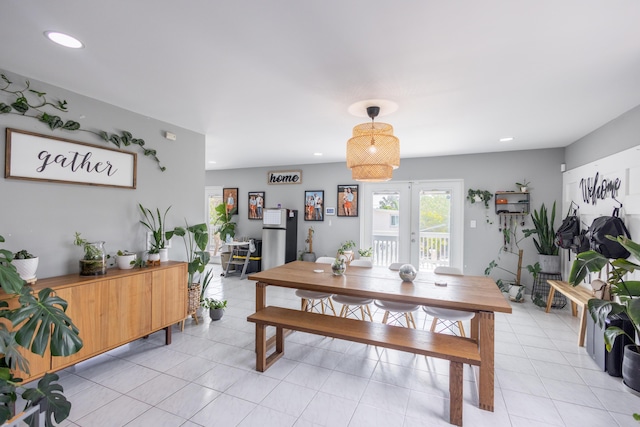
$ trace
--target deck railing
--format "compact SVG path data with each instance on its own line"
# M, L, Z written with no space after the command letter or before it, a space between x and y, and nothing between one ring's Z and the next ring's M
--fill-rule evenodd
M420 270L432 270L437 266L445 266L449 265L450 253L450 234L439 232L420 232L419 249ZM398 236L374 235L372 248L373 250L373 263L377 266L387 266L394 262L398 262Z

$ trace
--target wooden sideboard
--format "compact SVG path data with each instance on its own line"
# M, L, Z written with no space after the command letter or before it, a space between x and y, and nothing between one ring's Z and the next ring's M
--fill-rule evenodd
M169 261L158 266L140 269L122 270L110 268L105 276L82 276L74 274L38 280L32 287L36 293L43 288L50 288L68 303L67 314L78 328L80 337L83 341L83 348L76 354L66 357L52 357L48 352L42 357L26 351L21 352L29 359L30 375L20 373L26 382L39 377L46 373L59 370L165 328L167 345L171 343L171 326L183 320L187 315L187 263ZM17 298L0 291L0 300L7 300L12 307L17 304Z

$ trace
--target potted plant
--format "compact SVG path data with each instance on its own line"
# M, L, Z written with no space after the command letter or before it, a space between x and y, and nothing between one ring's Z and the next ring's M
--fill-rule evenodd
M468 192L467 199L473 204L477 202L483 202L486 209L490 208L488 203L493 196L492 193L486 190L482 190L478 189L477 190L469 189Z
M150 209L146 208L139 204L139 208L144 218L144 219L139 222L146 227L152 234L151 246L148 252L150 261L157 261L164 262L168 261L168 250L166 247L166 240L164 227L166 223L166 216L171 207L170 205L165 211L163 215L161 215L160 210L156 208L156 217Z
M348 240L343 242L337 252L337 256L336 258L340 259L344 259L345 262L348 263L353 259L353 249L357 246L353 240Z
M371 261L372 259L372 255L373 251L372 247L370 247L367 249L360 248L358 251L359 255L361 260L366 260Z
M33 255L26 250L23 249L13 254L13 259L11 262L15 267L18 273L22 279L31 284L36 282L36 273L38 265L39 258Z
M47 373L35 384L25 387L16 369L29 373L28 361L20 354L19 350L24 350L43 355L48 348L53 356L69 356L79 351L83 345L77 328L66 314L67 302L53 294L51 288L45 288L35 294L31 288L25 286L12 262L13 254L8 250L0 249L0 285L5 293L15 296L19 304L10 308L5 304L0 306L0 316L10 322L0 322L0 345L3 350L0 358L0 423L4 423L11 419L18 413L43 404L47 425L59 424L69 416L71 404L64 396L62 386L57 382L59 375L52 373ZM14 408L20 396L26 405L21 409ZM0 242L5 242L4 238L0 234Z
M197 272L200 277L210 259L210 255L207 250L208 238L208 229L205 223L189 226L185 221L185 227L177 227L170 231L166 231L166 239L170 240L174 235L182 237L184 242L188 266L188 314L195 315L200 304L201 292L201 286L200 281L195 282L194 277Z
M126 250L123 251L118 249L116 257L116 263L119 269L131 269L136 265L137 254Z
M593 319L601 328L605 326L609 314L616 314L625 313L633 325L636 335L640 336L640 281L624 279L626 275L640 269L640 265L623 258L619 258L612 261L596 251L590 250L577 255L570 272L569 283L575 286L584 280L589 272L599 272L607 266L607 284L610 288L610 293L616 296L618 301L611 301L593 298L588 301L588 309ZM622 373L625 384L631 388L640 392L640 348L637 344L628 344L624 349ZM632 254L636 260L640 260L640 245L625 236L614 237L606 236L612 240L616 241ZM621 328L610 326L604 331L604 338L607 350L610 351L616 338L620 335L627 335ZM635 343L635 336L629 336L631 342Z
M333 275L340 276L344 274L346 270L346 259L344 258L336 258L333 262L331 266Z
M494 270L498 270L498 278L495 279L496 284L502 292L508 294L510 300L516 302L524 302L526 286L521 283L523 251L518 244L526 237L518 232L518 222L510 222L510 226L502 229L503 237L503 243L498 252L497 258L491 261L483 273L490 276ZM516 263L515 271L508 266L513 264Z
M226 242L232 239L235 235L236 223L232 221L233 214L227 211L227 207L225 203L221 203L215 207L216 217L214 224L214 234L218 234L221 241ZM223 271L227 269L227 264L230 258L230 250L221 251L221 263Z
M75 232L74 245L83 247L84 251L84 257L79 261L80 269L80 275L85 276L103 275L106 274L107 268L106 257L104 249L104 241L90 242L81 237L81 233Z
M554 226L556 205L555 200L549 217L547 209L543 203L538 211L534 210L531 216L533 224L535 228L523 230L525 238L534 235L533 240L536 248L539 254L539 261L542 273L560 273L560 258L558 254L559 249L555 242L555 231Z
M227 300L219 300L210 298L206 298L201 303L202 307L209 310L209 315L212 321L216 321L221 319L223 315L224 310L227 306Z
M522 182L516 182L515 184L517 188L518 188L520 192L525 193L528 191L528 187L530 184L530 182L525 179L523 179Z

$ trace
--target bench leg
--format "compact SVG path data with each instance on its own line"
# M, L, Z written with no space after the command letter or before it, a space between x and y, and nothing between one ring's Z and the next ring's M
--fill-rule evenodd
M459 362L454 362L450 362L449 384L450 406L450 423L457 426L462 426L463 416L463 364Z
M494 408L494 343L495 329L494 331L495 316L493 312L478 312L479 320L479 349L481 361L479 372L479 408L493 412Z
M578 340L578 344L580 347L584 347L585 345L586 327L586 314L588 310L586 305L583 305L582 307L580 319L580 328Z
M256 345L257 349L256 358L256 371L263 372L284 355L284 330L280 327L276 327L275 344L275 349L273 353L267 356L267 350L266 329L267 325L261 324L256 324Z
M549 288L549 292L547 301L547 305L545 311L546 312L548 313L550 311L552 304L553 299L555 294L555 289L554 287L550 285Z
M577 316L577 304L575 302L571 301L571 304L572 316L575 317Z
M470 332L470 338L476 340L478 340L479 334L479 324L478 320L479 316L475 315L474 316L470 322L471 331Z

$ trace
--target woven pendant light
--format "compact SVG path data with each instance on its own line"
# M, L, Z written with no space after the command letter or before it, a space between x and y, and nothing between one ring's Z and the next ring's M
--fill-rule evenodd
M357 181L376 182L387 181L391 179L393 170L398 168L400 163L400 157L399 140L393 134L393 127L385 123L375 123L374 119L379 113L380 107L367 107L367 114L372 119L371 123L359 124L353 128L353 137L348 140L346 157L347 167L352 170L352 178Z

